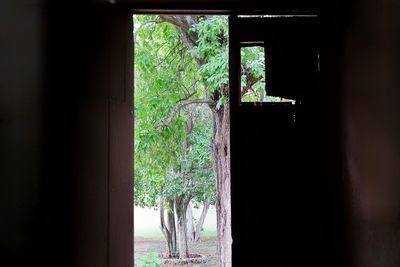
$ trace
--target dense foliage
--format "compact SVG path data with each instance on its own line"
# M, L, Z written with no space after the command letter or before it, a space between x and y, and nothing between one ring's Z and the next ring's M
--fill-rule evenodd
M182 42L174 26L169 23L159 23L156 16L136 16L134 21L136 29L140 28L135 36L135 164L135 204L144 207L157 207L162 197L174 198L175 194L189 194L201 202L204 198L215 199L215 178L212 172L210 149L212 121L210 111L204 108L187 106L176 114L167 127L160 127L163 121L167 119L178 103L188 97L202 97L203 90L198 90L194 92L193 88L203 87L200 81L199 68L191 55ZM186 130L188 121L193 119L193 130L188 134ZM183 144L188 137L189 148L186 152Z

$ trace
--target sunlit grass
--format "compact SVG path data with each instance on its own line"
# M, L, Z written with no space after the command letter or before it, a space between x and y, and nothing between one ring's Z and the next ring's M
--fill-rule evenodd
M134 234L135 240L164 240L160 227L159 211L152 209L147 209L135 207L134 214L135 214L134 221ZM216 238L217 234L216 227L216 215L215 208L211 207L207 215L201 235L201 240ZM199 218L201 213L201 209L193 209L193 213L195 218Z

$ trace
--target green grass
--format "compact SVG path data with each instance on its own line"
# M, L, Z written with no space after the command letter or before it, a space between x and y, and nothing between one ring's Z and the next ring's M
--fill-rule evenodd
M159 214L157 210L151 209L144 209L135 207L135 214L134 237L143 240L164 240L159 224ZM216 219L215 208L213 208L208 212L204 226L204 229L201 234L201 239L208 239L217 237L216 224ZM195 209L193 211L195 217L197 218L200 216L201 210Z
M135 228L134 233L134 237L139 239L152 240L163 240L164 238L160 229L152 228ZM201 235L201 239L207 239L214 238L217 236L217 232L213 229L209 229L205 228L202 232Z
M141 228L135 227L134 232L134 237L137 238L151 240L159 240L164 238L160 229L154 228Z
M217 233L216 229L214 230L204 229L201 233L201 240L208 239L212 239L217 237Z

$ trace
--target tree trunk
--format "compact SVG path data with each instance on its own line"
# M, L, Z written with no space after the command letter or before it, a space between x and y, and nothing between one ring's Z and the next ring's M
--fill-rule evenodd
M177 246L176 231L174 215L174 201L168 201L167 220L167 225L165 224L165 220L164 218L165 212L163 204L160 204L160 213L161 229L164 236L167 242L167 249L168 257L173 258L177 256Z
M174 259L175 256L176 258L178 254L177 247L176 228L175 219L175 215L174 200L169 200L168 203L167 220L168 224L167 226L169 230L171 237L171 245L172 243L171 250L171 255Z
M175 203L177 217L178 235L178 241L179 257L180 259L184 259L189 257L189 252L187 239L187 235L186 212L187 204L184 199L184 195L176 198Z
M167 252L170 258L171 256L171 248L172 250L171 243L171 237L169 231L166 226L165 223L164 212L164 208L163 204L160 204L160 216L161 230L167 242Z
M214 165L214 172L216 176L217 184L217 228L218 236L217 245L218 267L232 267L231 252L231 246L232 242L231 231L231 208L230 197L231 193L230 188L230 142L229 137L230 133L229 110L229 104L225 104L220 110L215 109L219 97L212 99L216 102L210 106L213 112L213 117L214 123L212 149ZM195 46L198 39L197 34L193 31L188 31L192 26L198 22L198 18L194 16L182 16L160 15L160 19L171 23L176 26L181 39L190 51ZM219 96L228 95L229 88L226 86L222 86ZM200 68L205 62L202 58L194 57ZM248 83L245 88L250 88L256 81L253 79L248 79ZM250 74L250 77L255 76Z
M194 237L194 239L196 242L200 240L201 230L202 230L205 219L210 205L208 201L205 201L204 203L202 212L197 225L196 230Z
M230 185L230 139L229 104L225 104L220 110L214 110L213 115L214 123L212 149L214 164L214 172L216 173L217 187L217 200L216 204L217 216L217 243L218 267L228 267L232 266L232 259L231 246L232 242L231 231L231 205L230 198L231 194Z
M193 215L192 208L190 204L188 204L186 212L187 224L187 233L188 241L193 241L195 240L195 236L193 220Z

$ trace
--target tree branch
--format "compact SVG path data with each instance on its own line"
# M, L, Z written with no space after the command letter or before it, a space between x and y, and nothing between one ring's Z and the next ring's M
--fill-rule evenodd
M136 42L137 38L137 36L139 32L142 27L147 25L151 23L162 23L166 21L160 20L148 20L150 21L146 21L140 24L136 30L134 36L134 42Z
M180 36L181 41L185 44L188 50L191 50L196 44L196 42L198 38L196 33L194 32L189 32L190 28L198 22L198 20L196 16L180 16L164 15L160 15L160 19L166 22L168 22L175 26ZM194 58L194 59L197 63L200 66L204 64L205 63L201 58L195 57Z
M191 87L192 87L192 91L190 93L187 91L185 92L189 93L183 98L177 101L177 103L187 100L191 97L197 92L197 89L196 84L200 81L198 80L194 82ZM187 89L183 84L184 89L187 90Z
M159 16L162 21L165 21L170 23L182 29L183 30L188 31L192 25L196 23L193 16L181 16L165 15L161 15Z
M258 77L255 77L249 68L243 65L242 66L242 71L246 76L246 83L245 87L241 90L241 98L250 90L251 90L253 85L257 83L258 81L262 80L262 76Z
M161 129L171 124L172 120L177 113L184 107L188 105L195 104L207 104L214 107L215 103L213 100L209 99L189 99L187 100L181 101L173 110L165 121L161 123L160 124L158 128Z
M160 61L158 63L156 67L156 68L160 67L169 56L171 53L175 51L175 50L179 45L179 44L177 45L169 51L165 57ZM167 61L167 65L169 65L178 57L173 57L168 63Z

